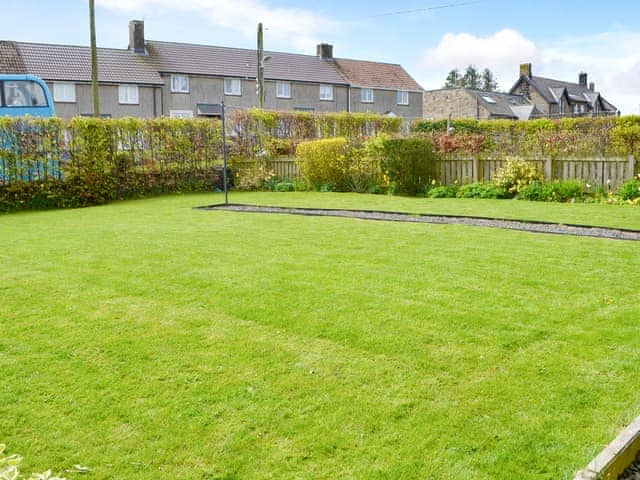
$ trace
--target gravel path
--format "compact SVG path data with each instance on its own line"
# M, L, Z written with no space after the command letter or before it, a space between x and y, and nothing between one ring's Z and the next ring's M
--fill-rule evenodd
M622 240L640 241L640 230L622 229L542 222L526 221L477 217L439 215L419 214L411 214L398 212L309 208L295 208L234 204L225 205L220 204L195 208L209 210L222 210L238 212L269 213L314 216L325 216L354 218L371 220L437 224L454 224L516 230L539 233L582 236Z

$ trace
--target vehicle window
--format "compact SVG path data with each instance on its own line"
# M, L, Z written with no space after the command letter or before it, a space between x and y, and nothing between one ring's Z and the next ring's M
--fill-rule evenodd
M5 103L7 107L36 107L47 106L46 96L42 87L34 81L4 81L4 93Z

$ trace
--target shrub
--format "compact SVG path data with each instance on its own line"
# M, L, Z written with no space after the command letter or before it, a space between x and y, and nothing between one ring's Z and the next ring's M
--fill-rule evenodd
M308 185L317 189L324 185L334 185L337 190L347 190L349 185L349 145L345 137L332 138L299 143L296 150L296 160Z
M344 136L333 139L326 139L299 143L296 153L296 158L304 178L309 186L318 190L327 191L345 191L366 192L376 188L380 180L380 168L378 158L372 154L372 149L352 144Z
M456 198L459 189L457 185L441 185L432 188L428 190L427 195L430 198Z
M496 173L493 178L493 184L499 187L512 196L518 194L525 187L535 181L542 182L544 177L533 163L524 161L519 159L512 158L507 160L507 164Z
M392 138L385 136L379 136L370 142L368 150L371 154L379 159L381 170L389 185L390 191L397 194L415 195L424 192L429 180L432 176L433 166L435 156L433 143L428 139L422 137Z
M495 199L506 198L506 193L503 188L497 186L489 183L480 183L465 184L459 188L456 196L459 198L472 198Z
M534 181L521 189L519 196L520 199L532 201L547 201L547 194L545 186L542 182L538 181Z
M633 179L624 183L620 189L619 192L620 197L624 200L632 200L640 198L640 179L636 177Z
M573 200L581 200L583 196L584 188L583 182L579 180L566 180L564 181L553 181L545 185L544 189L546 194L545 201L565 202Z

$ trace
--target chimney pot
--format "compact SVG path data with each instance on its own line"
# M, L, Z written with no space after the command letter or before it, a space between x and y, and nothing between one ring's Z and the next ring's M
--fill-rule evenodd
M582 86L586 87L587 86L588 78L588 74L583 72L579 74L579 84Z
M317 45L317 49L316 54L319 57L323 59L333 59L333 45L326 43L322 43Z
M147 54L145 44L144 25L144 21L138 20L133 20L129 22L129 48L133 53L145 55Z
M532 76L532 64L530 63L525 63L520 65L520 77L525 76L523 77L531 78Z

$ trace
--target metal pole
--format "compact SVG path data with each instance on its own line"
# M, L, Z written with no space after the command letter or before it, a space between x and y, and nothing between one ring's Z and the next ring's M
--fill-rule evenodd
M257 45L258 67L257 78L258 98L259 108L262 109L264 108L264 57L263 34L263 27L262 23L258 23L257 40Z
M227 157L226 138L225 119L225 115L224 100L221 103L222 127L222 138L223 142L222 146L223 152L223 186L225 198L225 206L228 206L228 195L227 164Z

